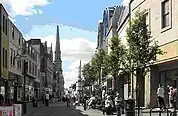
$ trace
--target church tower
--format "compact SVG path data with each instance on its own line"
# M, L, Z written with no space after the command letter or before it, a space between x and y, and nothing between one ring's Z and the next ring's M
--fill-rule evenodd
M57 82L57 86L58 90L57 89L58 96L59 96L63 95L61 94L64 93L64 80L63 75L62 64L61 55L60 42L59 31L59 27L57 24L56 42L55 55L55 62L54 60L56 73Z
M54 61L56 66L56 70L57 72L62 73L62 63L61 56L60 43L59 31L59 27L57 24L57 29L56 38L56 42L55 55L55 61Z

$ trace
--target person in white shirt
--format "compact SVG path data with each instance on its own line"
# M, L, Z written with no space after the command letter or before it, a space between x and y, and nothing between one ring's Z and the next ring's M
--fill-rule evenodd
M48 106L49 104L49 94L50 93L46 92L45 97L45 106Z
M163 85L162 87L160 83L159 86L157 90L157 93L158 103L160 107L165 108L164 94L164 88Z

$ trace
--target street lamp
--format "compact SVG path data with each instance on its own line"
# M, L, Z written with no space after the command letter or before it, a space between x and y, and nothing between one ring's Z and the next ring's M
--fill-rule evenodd
M21 54L26 52L25 51L23 48L19 48L17 51L17 53L15 57L15 59L19 60L20 62L22 58L23 60L24 58L23 67L23 73L22 73L24 77L24 83L23 90L24 88L23 97L23 112L25 115L26 111L26 102L25 98L26 94L26 77L28 69L28 63L25 59L26 57L25 53L24 55ZM18 52L21 51L21 53Z

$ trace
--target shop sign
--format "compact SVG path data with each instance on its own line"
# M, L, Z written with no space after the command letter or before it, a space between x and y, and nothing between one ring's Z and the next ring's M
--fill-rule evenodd
M14 116L13 113L13 106L0 106L0 116Z
M15 82L15 85L13 85L19 87L23 86L23 83L19 82Z

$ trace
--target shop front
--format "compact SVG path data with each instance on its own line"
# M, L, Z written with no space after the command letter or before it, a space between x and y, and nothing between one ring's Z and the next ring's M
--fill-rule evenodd
M3 79L5 78L0 77L0 105L6 104L5 103L5 97L7 93L6 91L7 87L6 85L8 84L6 84L7 80Z
M150 82L151 89L150 100L151 106L156 106L157 104L157 99L156 101L157 96L156 92L157 92L158 85L160 84L164 87L165 91L164 96L165 94L164 98L165 96L165 102L167 106L169 103L168 96L169 88L168 90L168 85L173 87L178 88L178 60L173 60L175 61L172 61L164 63L159 64L152 67L151 76L151 84Z
M23 79L22 79L23 77L13 73L9 72L8 87L8 104L17 103L22 102L22 96L23 98L22 93Z

